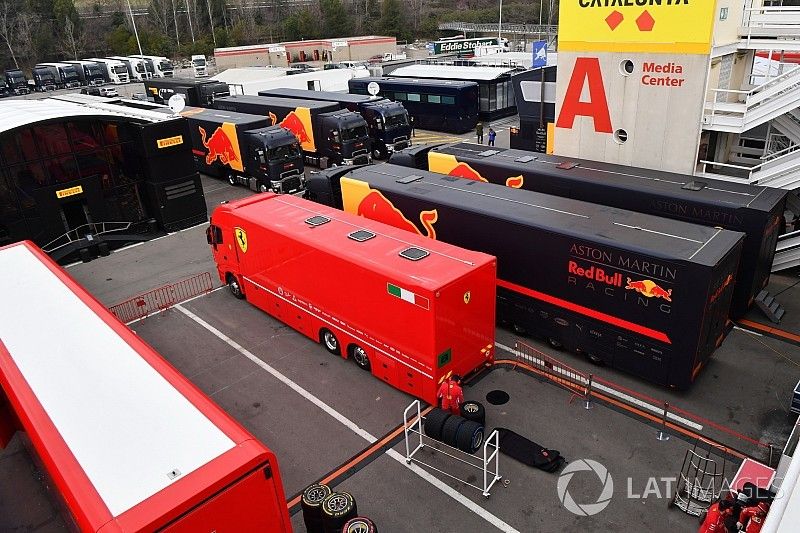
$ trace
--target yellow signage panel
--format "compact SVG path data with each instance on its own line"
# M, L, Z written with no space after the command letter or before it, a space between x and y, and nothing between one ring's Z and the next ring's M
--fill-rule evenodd
M76 186L69 188L55 191L58 199L63 198L83 193L82 186L78 185L80 186Z
M664 52L694 54L704 54L710 52L716 0L561 0L559 16L559 49L566 51L633 52Z
M182 134L177 136L171 137L157 140L157 145L159 149L165 148L182 144L183 140Z

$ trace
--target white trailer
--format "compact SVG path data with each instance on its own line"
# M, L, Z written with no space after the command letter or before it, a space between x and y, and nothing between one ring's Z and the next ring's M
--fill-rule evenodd
M291 88L323 91L348 92L348 81L353 78L368 77L371 73L366 69L333 69L290 75L286 75L287 68L256 67L227 69L223 72L212 77L212 79L225 82L231 87L231 94L258 95L258 91L280 88Z
M127 66L123 62L114 59L96 58L90 58L89 60L105 65L109 76L110 82L113 84L125 84L129 83L130 79Z

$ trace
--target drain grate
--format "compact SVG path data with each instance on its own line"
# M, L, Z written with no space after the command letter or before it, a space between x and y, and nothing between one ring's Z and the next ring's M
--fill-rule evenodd
M486 399L490 404L495 405L502 405L507 403L510 398L509 394L504 391L500 390L493 390L486 394Z

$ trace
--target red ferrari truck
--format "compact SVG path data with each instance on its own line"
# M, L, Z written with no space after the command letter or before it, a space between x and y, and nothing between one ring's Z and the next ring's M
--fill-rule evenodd
M66 521L73 530L85 532L223 532L256 531L272 533L292 532L276 458L272 453L121 322L31 242L24 242L0 248L0 380L0 437L8 438L12 430L24 431L24 439L43 466L48 483L66 511Z
M358 366L400 390L434 404L438 385L449 372L465 375L492 360L494 343L496 262L492 256L417 236L390 226L292 196L279 196L269 193L221 205L213 213L207 235L221 280L229 286L232 292L321 344L330 352L353 360Z

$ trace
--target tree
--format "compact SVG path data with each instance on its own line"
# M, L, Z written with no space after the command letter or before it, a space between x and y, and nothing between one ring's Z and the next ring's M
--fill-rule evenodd
M320 0L320 9L322 14L323 24L323 37L342 37L352 35L352 24L349 15L340 0Z
M77 40L75 32L75 26L71 19L68 17L64 19L64 42L67 48L67 54L71 51L73 56L76 61L78 60L77 53Z
M399 0L384 0L381 9L381 16L378 22L378 28L382 35L393 36L402 40L411 40L413 35L409 28L405 15Z
M283 25L283 30L287 40L291 40L314 39L319 37L319 24L317 20L309 9L303 8L286 19Z

